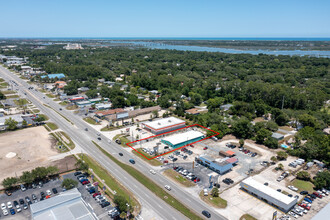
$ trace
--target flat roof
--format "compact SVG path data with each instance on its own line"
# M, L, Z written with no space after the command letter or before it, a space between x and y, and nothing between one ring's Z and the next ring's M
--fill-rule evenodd
M164 118L156 120L149 122L142 123L146 126L150 128L155 130L159 130L164 128L176 125L181 123L185 123L185 121L178 118L172 117L167 117L169 118Z
M281 202L287 204L285 205L289 205L297 198L290 197L282 193L277 191L274 189L259 182L255 180L251 177L249 177L241 182L241 187L243 183L244 184L249 185L251 186L263 193ZM248 186L247 189L248 191Z
M172 143L174 145L176 145L186 141L194 139L199 137L204 136L204 134L198 131L192 131L194 130L183 133L180 133L172 136L166 137L162 140Z
M330 207L330 203L328 203L325 207L320 210L312 219L313 220L327 220L329 219Z
M59 220L57 219L66 220L96 220L98 217L94 216L89 208L82 198L80 193L75 187L74 189L63 192L58 195L45 200L41 201L37 203L31 204L30 209L31 209L32 219L37 220L41 220L45 219L52 220Z

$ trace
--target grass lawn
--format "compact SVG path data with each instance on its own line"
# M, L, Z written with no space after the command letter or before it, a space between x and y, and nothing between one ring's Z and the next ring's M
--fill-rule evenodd
M167 169L164 173L164 174L177 182L182 185L186 187L192 187L196 185L191 181L187 179L173 170L174 169Z
M64 106L68 104L68 102L64 101L63 101L59 103L60 105Z
M89 117L85 117L87 118L83 118L83 120L90 124L95 125L99 125L101 124L97 122L93 119Z
M0 82L0 87L8 87L10 85L6 82L2 82L1 84Z
M0 82L4 82L5 80L1 78L0 77Z
M52 100L54 101L60 101L60 99L56 98L54 99Z
M252 216L248 214L245 214L241 216L239 220L258 220Z
M48 94L47 92L46 96L50 98L54 98L56 97L52 94Z
M50 133L50 135L54 137L57 141L57 145L56 148L60 153L64 153L69 151L69 149L65 146L67 145L64 145L62 140L58 137L59 136L54 134L56 133ZM59 146L62 146L60 150ZM48 130L45 126L45 128L49 131L49 127Z
M47 125L51 130L55 130L59 128L58 127L55 123L49 122L48 121Z
M292 185L296 187L296 189L297 187L299 192L302 191L309 191L307 192L311 193L315 190L313 190L314 185L311 182L307 181L306 181L295 179L292 183Z
M69 110L73 110L78 109L78 106L76 105L69 105L71 106L67 106L66 109Z
M40 112L40 110L38 109L34 109L36 110L33 110L34 115L35 114Z
M45 121L49 120L49 117L48 116L43 114L40 114L38 115L42 117L42 115L45 119Z
M104 180L105 183L111 190L124 197L128 200L130 200L133 206L139 205L139 203L134 199L134 195L125 188L124 188L122 184L117 181L112 175L99 164L94 160L88 156L84 154L83 157L83 161L86 162L96 175L103 180ZM112 197L113 200L113 195L110 193ZM103 181L99 182L102 183L102 182Z
M6 95L12 94L16 94L16 92L11 90L4 90L6 91L2 91L0 92Z
M204 194L203 190L202 190L199 195L202 200L207 203L217 208L226 208L227 206L227 201L223 199L220 197L212 197L209 192L209 195L208 196L204 196Z
M294 129L290 127L286 126L280 126L279 129L282 129L288 131L294 131Z
M133 149L133 154L137 155L139 157L148 163L153 166L158 166L162 165L162 163L156 159L148 160L141 155L135 151ZM148 157L148 155L140 149L137 149L137 151L138 151L147 157Z
M110 131L122 128L124 126L117 126L119 127L111 126L108 126L104 127L100 130L103 131Z
M177 200L161 187L156 184L150 179L139 171L130 165L123 163L118 160L112 155L102 148L97 144L93 141L92 141L98 148L103 153L109 158L117 164L128 173L147 188L154 193L154 194L179 211L188 218L191 219L202 219L199 215L192 210L191 210L182 203Z
M125 144L131 142L130 140L126 138L128 136L120 134L119 134L117 135L113 138L114 142L116 139L120 139L121 142L121 146L125 147L129 147Z
M19 106L21 105L25 105L29 103L28 102L26 99L20 99L18 100L14 100L14 103Z

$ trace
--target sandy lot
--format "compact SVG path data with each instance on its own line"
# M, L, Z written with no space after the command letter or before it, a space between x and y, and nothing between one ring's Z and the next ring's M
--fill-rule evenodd
M47 130L43 126L37 127L29 128L12 132L7 132L0 135L0 165L1 169L0 184L5 177L11 177L16 175L19 176L23 171L30 170L38 166L46 166L51 163L47 159L51 156L57 155L58 153L54 147L56 147L49 135ZM12 158L7 158L6 155L11 152L16 153L16 156Z

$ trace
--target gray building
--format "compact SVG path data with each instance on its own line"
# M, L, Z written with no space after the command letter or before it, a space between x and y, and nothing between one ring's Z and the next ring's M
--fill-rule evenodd
M18 122L17 125L17 127L22 127L24 119L23 120L22 115L8 115L10 116L6 116L0 117L0 130L5 130L7 129L7 125L5 125L6 120L10 118L11 118L17 122Z
M58 195L42 201L35 203L31 204L30 208L31 210L32 219L37 220L70 220L97 220L97 217L89 205L82 199L81 194L76 188L63 192Z
M297 198L290 197L280 192L276 191L276 190L261 183L255 180L251 177L250 177L240 182L241 189L245 191L275 207L284 212L287 212L296 205L297 201Z

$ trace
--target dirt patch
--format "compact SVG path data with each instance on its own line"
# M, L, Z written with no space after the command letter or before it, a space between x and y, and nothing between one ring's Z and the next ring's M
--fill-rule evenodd
M51 162L52 167L53 166L57 166L59 170L60 174L61 173L76 169L76 167L75 165L77 161L75 157L73 156L68 156L62 159Z
M25 129L11 132L7 132L0 135L0 165L1 169L0 184L3 179L8 177L19 176L23 171L30 170L36 167L41 166L46 166L50 165L49 157L59 154L55 148L55 142L49 135L47 130L42 126L38 127L28 128ZM12 158L7 158L6 155L11 152L16 154L16 156Z

